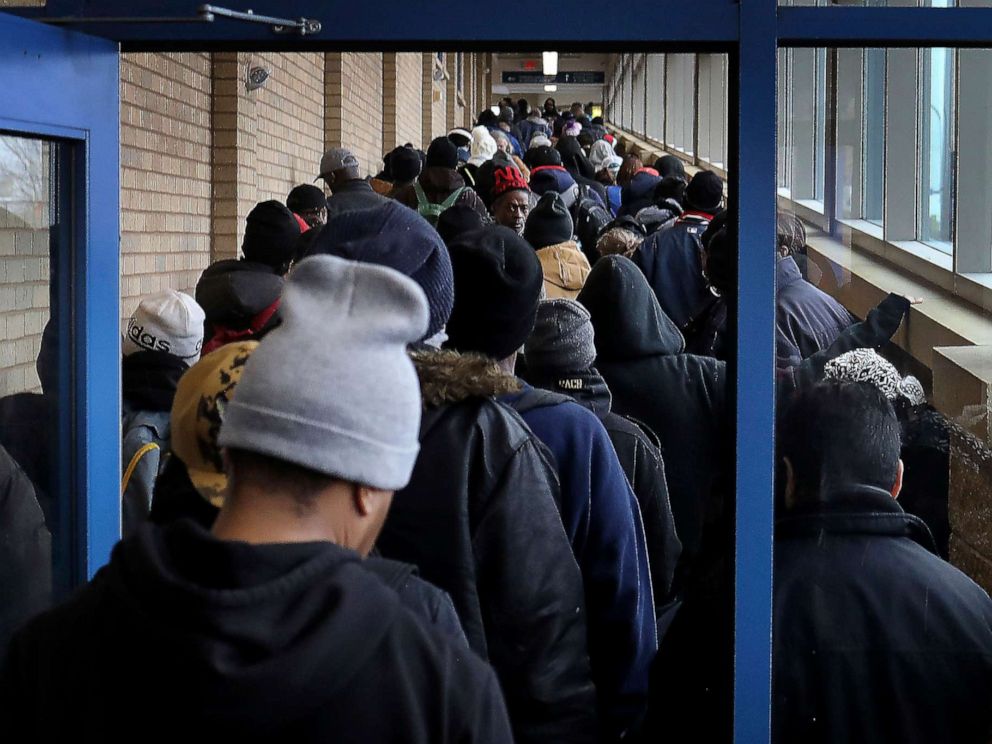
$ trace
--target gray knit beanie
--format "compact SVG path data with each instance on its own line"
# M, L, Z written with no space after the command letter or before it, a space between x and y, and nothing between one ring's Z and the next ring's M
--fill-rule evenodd
M595 363L596 351L590 313L579 303L570 299L552 299L543 301L539 304L535 326L526 343L524 353L528 368L575 372L587 370Z
M428 326L428 307L425 294L415 282L390 268L328 256L315 256L299 263L286 282L281 305L282 324L266 336L247 364L234 397L228 404L218 444L267 455L343 480L382 489L397 490L407 485L418 454L421 398L417 375L405 347L423 336Z

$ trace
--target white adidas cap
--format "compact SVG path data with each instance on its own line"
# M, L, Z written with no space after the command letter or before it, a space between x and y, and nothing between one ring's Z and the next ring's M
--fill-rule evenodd
M166 290L143 299L129 320L123 339L122 347L124 356L141 351L159 351L174 355L191 364L199 358L203 341L205 313L192 296L175 290Z

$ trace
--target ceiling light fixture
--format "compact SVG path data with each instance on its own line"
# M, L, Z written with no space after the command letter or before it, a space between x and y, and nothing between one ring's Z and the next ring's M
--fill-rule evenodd
M558 52L542 52L543 62L543 74L547 76L555 76L558 72Z

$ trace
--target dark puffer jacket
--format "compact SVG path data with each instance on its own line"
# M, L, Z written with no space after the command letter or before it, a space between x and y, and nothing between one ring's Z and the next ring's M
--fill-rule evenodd
M776 350L779 368L797 365L804 359L829 347L846 327L856 322L855 318L836 300L803 279L795 260L789 256L778 259L776 267Z
M775 545L773 742L799 742L986 743L992 734L992 604L986 592L961 572L936 556L928 528L918 519L905 513L886 491L874 487L856 486L807 507L794 509L777 522Z
M493 396L515 391L518 383L482 357L445 352L419 351L414 353L426 409L421 426L421 450L410 484L396 495L377 547L383 556L416 564L425 579L450 593L472 649L491 662L501 682L517 742L594 741L596 734L596 701L588 659L582 580L557 508L558 483L541 445L515 412L496 402Z
M662 309L680 331L686 329L691 321L704 309L711 296L702 272L700 237L710 222L711 215L697 212L686 212L669 228L648 236L632 257L635 264L643 271Z
M704 511L715 484L732 462L723 446L726 438L725 367L714 359L681 353L685 344L679 331L661 309L642 272L628 259L615 255L602 258L593 269L577 299L590 311L598 356L595 365L612 391L614 411L644 421L658 436L666 465L669 493L676 526L685 553L690 561L698 549Z
M418 179L426 197L432 203L441 204L456 190L467 186L466 182L458 172L452 169L440 166L432 166L424 168ZM471 188L464 188L455 204L470 207L480 214L484 222L489 222L488 210L476 191ZM418 203L415 185L411 184L396 191L393 198L416 211L418 207Z
M387 201L387 197L377 193L370 182L363 179L353 179L344 182L335 187L334 193L327 198L327 204L328 220L339 214L346 212L360 211L379 207Z

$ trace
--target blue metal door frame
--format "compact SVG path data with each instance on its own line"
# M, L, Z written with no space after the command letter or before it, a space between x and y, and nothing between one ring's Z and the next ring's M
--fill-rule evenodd
M71 353L62 355L74 373L66 377L73 381L72 446L75 523L75 581L85 579L106 562L120 532L119 501L120 466L119 245L119 46L116 42L48 26L0 13L0 68L4 73L3 105L0 109L0 132L57 140L70 145L70 184L66 203L71 211L71 260L63 263L55 280L60 287L72 289L63 295L69 302L65 339L72 339Z
M382 0L376 3L326 3L315 0L255 0L225 3L229 7L289 18L308 17L323 21L323 32L311 38L276 37L267 27L220 20L214 24L141 24L112 20L78 27L124 44L127 49L161 50L280 49L290 50L365 49L418 50L446 45L463 49L525 49L548 48L594 50L678 48L729 52L737 62L735 128L737 151L731 200L739 209L740 249L738 317L738 347L743 350L737 365L737 520L735 598L735 742L768 742L770 735L772 555L774 443L774 266L771 248L775 238L776 98L777 48L781 46L992 46L992 9L932 8L776 7L776 0L629 0L608 11L602 3L586 0L570 3L567 13L549 3L529 8L527 24L512 14L491 14L483 24L460 0ZM117 379L116 334L116 296L90 297L97 273L88 272L86 361L108 385L87 391L108 406L103 410L86 409L98 418L86 425L91 436L117 435L116 400L110 405L109 381ZM150 16L191 17L198 3L187 0L163 0L147 11L125 0L104 0L95 14L86 0L49 0L45 7L17 11L37 19ZM101 208L103 244L116 246L116 193L113 219ZM110 483L109 460L94 472L90 487ZM99 257L100 267L116 277L117 255ZM109 522L109 509L94 508L97 533ZM116 183L117 173L101 175L96 194ZM103 536L96 534L95 559L107 554ZM117 168L116 150L106 162Z

